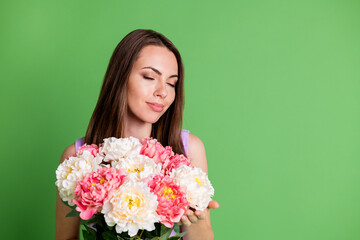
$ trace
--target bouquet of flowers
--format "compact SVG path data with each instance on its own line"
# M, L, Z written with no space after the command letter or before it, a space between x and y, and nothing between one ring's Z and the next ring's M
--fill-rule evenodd
M56 171L56 184L62 201L73 209L66 217L80 216L81 222L85 227L83 234L85 239L168 239L179 239L186 233L179 233L179 225L176 224L188 208L204 211L214 194L214 190L205 172L198 168L191 166L189 158L183 155L174 153L169 146L164 147L156 139L148 138L140 140L134 137L124 138L116 138L112 137L104 139L102 144L98 146L94 144L81 146L75 154L69 157L59 165ZM173 228L178 235L169 238Z

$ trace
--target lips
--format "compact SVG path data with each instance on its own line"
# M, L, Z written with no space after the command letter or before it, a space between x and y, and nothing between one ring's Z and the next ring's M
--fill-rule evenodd
M153 102L147 102L148 105L153 111L160 112L163 110L164 106L165 105Z

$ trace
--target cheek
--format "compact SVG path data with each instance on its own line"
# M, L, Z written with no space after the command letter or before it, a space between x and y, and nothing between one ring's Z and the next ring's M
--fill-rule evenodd
M175 92L174 92L170 94L169 99L169 105L171 105L175 100L175 95L176 97Z
M146 88L142 88L141 86L134 87L136 86L130 86L128 90L128 99L131 99L139 101L143 100L148 94L146 90Z

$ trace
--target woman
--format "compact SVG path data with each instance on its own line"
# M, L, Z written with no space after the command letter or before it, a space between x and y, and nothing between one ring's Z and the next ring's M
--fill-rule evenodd
M184 71L180 54L173 44L163 35L153 31L140 29L129 33L117 46L110 60L96 107L91 118L84 141L87 145L92 143L99 144L107 137L127 137L132 136L140 139L151 136L157 139L164 145L172 146L174 152L190 156L192 165L200 168L207 173L207 164L204 146L200 139L187 131L182 130L182 117L184 102ZM211 228L209 208L218 208L217 202L211 201L207 210L201 211L188 210L181 220L182 230L187 232L183 239L188 240L205 239L213 239L214 235ZM55 239L78 239L80 218L76 217L66 218L65 216L70 210L61 200L58 193L57 196ZM66 148L61 157L60 163L76 152L75 143Z

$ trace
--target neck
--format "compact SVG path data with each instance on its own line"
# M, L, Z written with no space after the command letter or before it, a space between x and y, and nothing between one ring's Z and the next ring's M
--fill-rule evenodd
M150 123L139 121L135 121L137 120L127 117L125 118L124 131L124 138L131 137L129 136L135 137L139 139L142 139L146 137L150 137L152 128L152 124Z

